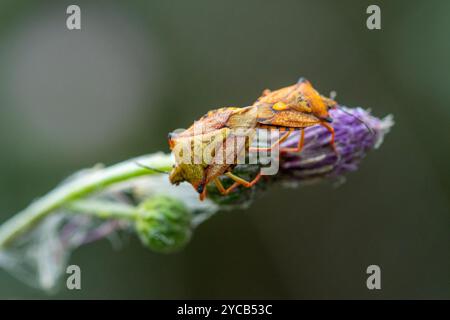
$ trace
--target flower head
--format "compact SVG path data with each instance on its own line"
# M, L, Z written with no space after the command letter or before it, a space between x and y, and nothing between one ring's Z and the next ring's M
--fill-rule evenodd
M388 116L384 119L380 119L371 115L370 112L360 108L351 109L349 108L341 107L330 111L333 121L332 125L335 131L335 139L336 153L332 148L330 144L330 134L328 130L321 126L316 126L305 129L305 143L301 153L287 153L281 157L281 163L280 167L282 175L286 175L288 179L292 179L298 181L304 181L312 179L341 178L346 173L357 170L361 161L370 150L378 148L382 142L384 137L389 131L393 124L392 116ZM299 133L296 133L283 143L282 147L291 147L295 146L299 138Z

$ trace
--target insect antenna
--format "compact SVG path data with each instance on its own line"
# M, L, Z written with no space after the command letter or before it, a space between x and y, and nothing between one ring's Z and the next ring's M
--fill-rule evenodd
M351 116L357 120L365 126L369 132L373 135L375 135L375 133L372 128L369 127L366 122L365 122L361 119L355 115L349 112L342 108L336 106L336 110L337 109Z
M155 168L145 165L141 164L142 163L135 162L136 165L143 168L153 171L164 174L169 174L170 172L165 171Z

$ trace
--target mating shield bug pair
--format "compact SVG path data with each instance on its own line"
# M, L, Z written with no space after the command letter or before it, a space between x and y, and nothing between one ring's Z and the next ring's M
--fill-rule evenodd
M186 181L193 185L203 201L206 195L206 187L210 182L214 182L221 194L227 194L239 186L251 187L258 182L261 177L261 173L257 174L250 182L232 173L240 155L247 152L270 151L281 144L295 130L302 131L296 148L279 148L279 152L301 152L304 142L304 128L319 125L323 126L331 133L330 144L336 151L334 144L334 129L330 124L332 120L329 114L329 109L338 106L335 101L319 94L307 80L302 78L295 84L275 91L265 90L262 95L253 105L241 108L231 107L220 108L209 112L197 121L189 128L180 133L169 134L169 145L175 156L176 164L169 176L171 183L176 184ZM276 129L285 133L279 136L277 140L268 147L251 147L255 129ZM219 178L223 175L228 177L235 182L226 189ZM236 140L236 130L247 132L246 139ZM205 149L213 150L207 162L203 159Z

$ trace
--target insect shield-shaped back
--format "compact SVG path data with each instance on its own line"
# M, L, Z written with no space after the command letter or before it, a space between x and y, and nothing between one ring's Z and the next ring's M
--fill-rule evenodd
M283 111L274 110L270 107L264 107L263 109L259 109L257 121L259 124L264 125L269 127L271 126L275 128L277 127L286 128L304 128L315 125L320 124L321 120L312 114L310 113L305 113L301 112L291 109L281 110Z
M172 184L178 184L181 182L186 181L193 185L197 189L198 185L205 180L205 170L212 161L213 161L215 153L215 146L220 143L225 139L226 133L223 128L203 135L185 136L175 138L171 141L173 146L172 151L175 158L175 165L169 177Z
M254 104L258 109L258 123L267 125L296 128L303 128L318 124L324 121L328 123L332 121L328 113L329 108L337 104L333 100L322 96L316 91L308 80L301 78L297 84L271 92L266 90L262 96Z
M189 182L194 187L197 192L201 193L206 185L211 179L211 173L219 169L221 164L226 163L226 161L223 157L223 153L218 151L223 150L223 146L231 131L226 124L229 118L235 110L241 110L238 108L223 108L211 111L194 123L191 127L184 131L170 137L170 145L175 158L175 166L171 173L170 178L171 183L176 184L185 181ZM226 171L226 166L221 171ZM211 166L214 166L214 170L211 170Z

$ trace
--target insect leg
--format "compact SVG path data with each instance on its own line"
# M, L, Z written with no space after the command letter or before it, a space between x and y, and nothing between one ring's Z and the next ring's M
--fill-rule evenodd
M303 127L300 131L301 131L300 138L298 142L298 143L297 147L289 148L282 148L281 147L280 152L301 152L302 148L303 150L304 142L304 138L305 132Z
M213 180L220 193L224 194L223 195L227 194L226 191L226 190L221 182L218 178L216 178Z
M333 127L327 123L325 122L321 122L320 125L321 125L327 129L331 134L331 137L330 144L332 147L335 153L338 157L339 158L340 156L336 148L335 143L335 131Z
M284 134L284 135L271 145L271 147L265 148L258 148L260 147L253 148L249 148L249 152L269 151L271 151L274 147L278 145L287 139L290 134L291 134L292 130L289 130L288 132Z
M250 182L242 178L237 176L230 172L228 172L224 174L233 180L237 183L244 186L245 187L249 188L256 184L260 179L261 177L261 173L258 173L256 177L251 181Z
M229 188L225 189L222 183L219 179L220 178L216 178L215 180L214 178L214 183L215 183L219 191L222 195L226 195L230 193L233 190L240 185L238 182L236 182L232 185Z
M201 193L199 194L199 198L202 202L206 197L207 193L207 189L206 186L205 186Z

